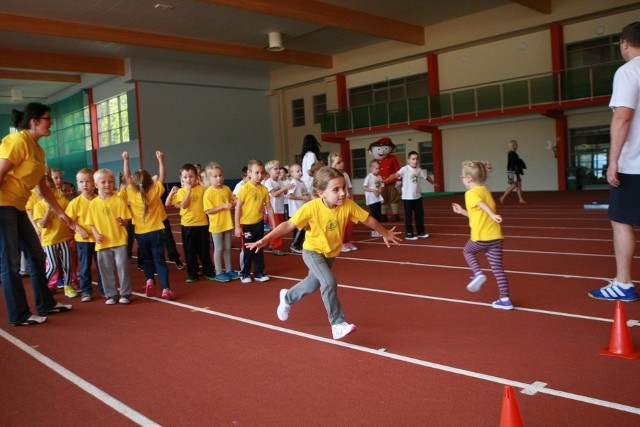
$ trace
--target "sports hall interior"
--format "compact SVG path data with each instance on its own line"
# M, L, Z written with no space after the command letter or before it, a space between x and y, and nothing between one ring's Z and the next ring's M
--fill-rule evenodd
M607 201L606 169L609 139L611 80L622 61L618 48L620 30L640 17L640 2L625 0L489 0L467 1L302 0L296 1L160 0L32 0L28 2L0 2L0 126L3 136L11 132L10 111L33 101L50 105L54 123L51 137L40 140L50 166L62 170L70 182L81 167L122 170L121 152L130 152L131 167L157 172L156 150L164 151L168 183L176 182L183 163L219 163L232 184L250 159L300 162L303 136L313 133L321 143L322 156L341 152L357 199L363 200L362 184L372 157L367 147L382 136L392 138L400 165L415 150L439 187L424 186L427 227L452 227L438 222L449 214L450 203L466 189L459 177L463 160L484 160L494 165L488 184L494 195L507 188L507 142L516 139L527 166L522 184L531 204L520 208L513 199L503 209L519 222L539 225L537 233L549 233L545 249L572 252L589 233L588 221L597 221L602 253L564 278L583 268L599 279L614 271L610 235L603 211L582 211L583 204ZM161 319L150 304L142 305L145 327L131 315L133 345L116 333L95 344L99 354L108 350L139 364L148 359L126 353L126 347L149 353L153 372L133 369L145 379L133 380L124 371L109 372L105 395L91 394L103 403L113 396L132 405L103 407L85 397L85 388L60 383L50 370L38 365L22 344L38 339L44 348L65 336L64 327L49 334L2 326L1 363L0 395L4 403L0 424L20 426L21 422L83 425L95 415L97 425L200 425L210 418L212 425L492 425L500 421L501 381L469 385L438 370L439 364L457 366L442 353L430 359L417 350L419 335L398 326L412 343L391 362L427 359L418 375L401 366L390 367L376 358L368 369L370 354L355 355L323 338L291 344L299 335L278 334L280 325L273 315L276 289L263 289L251 308L235 290L230 301L242 308L230 315L222 305L189 310L221 313L225 322L252 318L226 330L163 312ZM528 409L527 396L517 393L525 425L575 425L638 425L637 361L614 362L632 383L603 385L613 405L602 412L579 399L581 406L555 405L553 393ZM210 336L225 354L214 358L232 373L240 362L253 377L247 394L266 403L229 401L220 390L230 387L229 396L242 396L232 375L220 375L222 383L202 381L195 369L186 374L198 387L168 383L161 371L203 362L205 337ZM68 404L67 396L88 405L76 415L47 402L54 414L32 408L22 371L31 384L41 380ZM350 385L347 390L363 395L347 396L318 380L329 370L347 379L356 370L355 383L370 375L393 376L370 386L389 386L388 393ZM412 263L431 262L408 250L394 265L403 283L414 282L421 273ZM268 257L281 281L304 276L302 261L289 254L284 261ZM552 256L538 261L526 254L513 263L538 273L548 268L562 278L562 270ZM576 342L593 344L594 353L608 342L607 321L602 335L576 327ZM46 354L65 368L84 364L84 355L66 356L61 347ZM234 413L203 408L207 383ZM250 352L273 362L274 373L240 351L233 343L234 336L252 344ZM589 317L612 318L611 304L589 301ZM262 385L280 380L295 408L272 402L282 390ZM433 389L425 399L403 396L402 380L413 393L427 381ZM380 279L395 280L389 271L377 276L365 266L358 275L372 283ZM563 374L569 377L574 365L589 370L589 362L573 363L566 353L562 354ZM193 417L170 408L172 388L185 394L178 399ZM323 336L325 326L304 326L300 335ZM433 265L448 260L435 246L428 249ZM266 335L252 336L251 327L271 322ZM458 414L455 404L469 397L475 403L475 416L467 404ZM543 348L545 336L538 330L521 336L531 337ZM316 369L293 364L300 356L318 364ZM463 246L464 221L456 239L442 244ZM89 343L92 333L75 325L73 331ZM387 256L382 247L375 247L361 257ZM614 371L602 356L593 356L604 372ZM498 346L478 346L487 361ZM628 318L640 318L636 305L626 304ZM446 334L438 334L435 344L445 354ZM466 332L457 323L451 327L457 342ZM178 215L169 211L176 235L180 232ZM560 291L566 302L587 297ZM98 321L79 303L85 322ZM324 321L321 307L313 307L310 316ZM502 355L496 363L511 363L518 355ZM394 334L382 326L380 342ZM156 397L134 395L134 390L157 393ZM501 316L487 326L505 327ZM563 327L544 321L538 325L554 329ZM563 211L586 217L572 221ZM45 403L45 393L36 393L36 402ZM346 304L357 307L357 297L347 298ZM132 407L148 417L130 416ZM309 403L319 396L326 407ZM476 322L465 311L460 320ZM640 342L636 328L630 328L638 346ZM147 325L159 340L142 331ZM553 237L558 222L565 230ZM344 399L362 400L350 407ZM173 269L172 281L183 278ZM178 326L196 331L192 337ZM410 314L407 321L425 321ZM63 323L63 314L49 323ZM378 343L375 331L367 340ZM528 326L518 320L512 328ZM562 345L575 344L558 337ZM580 382L581 374L567 380ZM16 399L13 390L26 394Z

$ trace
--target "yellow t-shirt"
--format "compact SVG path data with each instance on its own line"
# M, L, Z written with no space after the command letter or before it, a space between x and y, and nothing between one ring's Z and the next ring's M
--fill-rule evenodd
M41 199L37 192L33 189L32 188L31 193L31 194L25 206L25 210L30 211L28 210L33 211L34 209L35 204Z
M303 244L304 249L320 253L329 258L336 257L340 252L342 246L345 228L349 220L356 223L365 221L368 217L369 213L360 207L351 199L346 199L343 205L331 209L326 206L321 198L317 198L304 204L294 215L290 220L299 230L308 225L311 227L305 234L305 240Z
M268 189L261 184L256 185L249 181L240 188L237 197L238 199L242 200L243 204L241 208L240 224L247 225L256 224L263 220L264 212L264 205L270 203L270 197Z
M231 190L228 186L224 185L219 189L212 187L207 188L204 194L204 211L214 208L227 203L233 203L233 195ZM209 233L219 233L233 229L233 222L230 208L208 215L209 219Z
M203 226L208 225L208 220L207 216L204 212L203 199L205 191L205 187L201 185L195 185L191 190L189 206L186 209L182 208L180 209L181 223L182 226ZM187 192L186 188L181 188L171 197L171 204L175 205L185 200Z
M131 219L130 211L122 198L114 194L110 198L104 199L97 197L92 200L89 205L85 222L88 227L94 226L100 234L104 236L105 240L101 243L96 242L96 250L98 251L109 248L127 245L128 238L127 227L118 225L116 218Z
M487 213L478 206L478 203L482 201L495 212L496 206L494 199L486 186L477 186L469 189L465 193L465 205L468 212L469 224L471 231L471 241L489 241L503 238L500 225L491 219Z
M57 213L52 212L49 217L50 218L47 227L42 227L38 221L43 218L47 208L47 202L43 199L35 203L33 215L34 220L41 231L41 242L42 246L49 246L73 239L73 234L68 225L59 217ZM55 197L60 206L64 209L68 206L68 201L63 197Z
M88 199L84 194L80 194L69 203L64 212L79 226L83 227L88 232L89 236L87 239L82 238L81 234L78 232L75 233L74 237L77 242L95 242L95 240L90 227L85 223L89 205L93 199Z
M146 191L148 211L145 217L144 212L144 206L141 193L129 184L126 189L132 218L134 223L136 234L143 234L158 230L164 229L163 220L167 217L161 197L165 190L162 182L157 181Z
M0 191L0 206L11 206L23 211L31 194L31 191L45 174L45 154L43 150L30 135L28 131L24 130L17 133L10 134L1 140L0 147L0 159L7 159L14 165L12 169L5 174Z

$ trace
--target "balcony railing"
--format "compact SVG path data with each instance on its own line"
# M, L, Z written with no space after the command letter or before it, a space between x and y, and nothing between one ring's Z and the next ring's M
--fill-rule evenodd
M455 118L462 115L466 116L494 111L505 111L512 109L525 107L532 108L538 105L550 104L583 99L590 99L611 94L613 75L622 62L618 61L587 67L568 69L558 73L547 73L469 87L464 87L442 92L436 96L403 99L350 108L346 110L327 112L320 127L323 133L333 133L422 121L429 121L445 118Z

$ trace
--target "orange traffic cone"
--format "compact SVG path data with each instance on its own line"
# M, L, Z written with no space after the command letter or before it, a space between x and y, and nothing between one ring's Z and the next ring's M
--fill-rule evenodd
M617 301L615 306L614 321L611 334L609 347L606 348L600 351L601 355L613 356L631 359L636 359L640 358L640 352L634 351L627 324L627 320L624 311L622 301Z
M511 386L505 384L503 395L500 423L500 427L522 427L523 425L520 415L519 409Z

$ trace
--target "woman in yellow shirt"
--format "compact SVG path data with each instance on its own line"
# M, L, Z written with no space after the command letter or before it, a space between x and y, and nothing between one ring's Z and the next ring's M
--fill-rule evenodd
M13 126L21 130L5 137L0 144L0 252L4 254L0 259L2 286L9 324L13 326L41 324L47 320L46 314L71 310L71 306L57 303L47 286L45 270L45 255L37 235L27 215L25 208L33 188L38 186L44 198L52 208L69 227L74 227L73 221L65 214L46 184L44 150L37 144L40 138L51 134L52 119L49 106L38 103L31 103L26 105L23 111L13 110L12 115ZM20 260L20 248L24 250L28 260L31 276L31 281L38 315L32 314L29 307L19 270Z
M306 203L287 221L282 223L274 230L256 242L246 244L247 248L259 250L274 239L290 233L296 228L301 229L308 225L310 229L306 234L303 246L302 257L309 270L307 277L290 289L281 289L277 317L283 321L288 319L290 306L305 296L320 289L322 299L327 311L332 330L333 339L339 340L356 330L356 326L346 322L342 308L337 296L337 281L331 268L342 247L345 228L349 221L356 223L360 222L379 233L389 247L389 242L398 243L402 240L395 235L402 233L386 229L366 211L359 207L353 200L346 198L347 192L345 180L341 171L330 167L322 167L313 177L313 189L318 198Z

